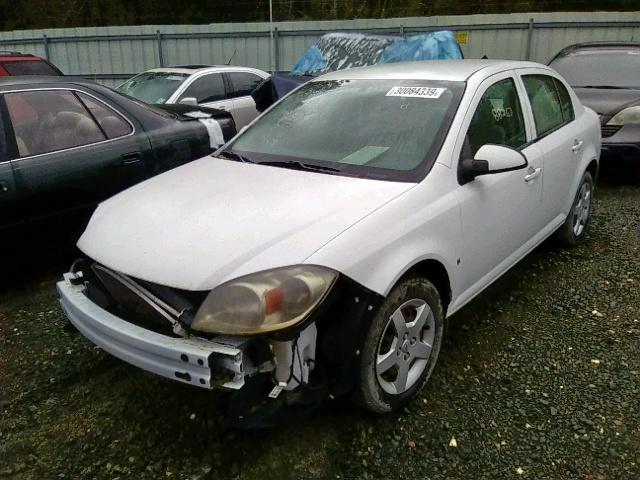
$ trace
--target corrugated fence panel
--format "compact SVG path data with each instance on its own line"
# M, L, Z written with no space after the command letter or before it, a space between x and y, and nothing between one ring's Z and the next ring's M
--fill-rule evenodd
M72 28L6 32L0 32L0 49L27 52L48 58L66 73L87 76L111 86L119 84L129 75L160 66L195 64L235 64L270 70L272 51L268 23L227 23L203 25L162 25ZM559 12L555 13L529 13L328 21L274 22L278 71L289 71L306 49L324 33L335 31L366 31L379 34L410 35L432 30L449 29L466 34L467 42L460 45L466 58L479 58L486 54L489 58L526 59L528 54L531 60L545 63L565 46L582 41L605 40L640 40L640 12Z

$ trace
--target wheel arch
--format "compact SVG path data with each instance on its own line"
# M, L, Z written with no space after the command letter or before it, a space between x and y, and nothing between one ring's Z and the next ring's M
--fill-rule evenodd
M593 179L594 183L598 180L597 179L599 172L599 167L598 162L594 157L588 164L585 171L590 173Z
M452 299L452 292L451 277L444 263L434 258L425 258L408 267L395 281L394 286L401 280L410 276L417 275L425 278L432 282L440 295L445 316L447 309Z

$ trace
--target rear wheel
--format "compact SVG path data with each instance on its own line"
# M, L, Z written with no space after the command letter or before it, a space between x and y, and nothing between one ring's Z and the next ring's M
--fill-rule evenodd
M377 413L386 413L398 408L407 403L419 390L430 376L437 359L443 336L443 311L439 293L432 283L423 278L414 277L403 280L396 285L379 309L367 333L361 358L359 379L357 393L359 401L368 409Z
M588 223L592 207L593 191L594 186L592 177L589 172L585 172L578 188L571 210L564 223L557 233L558 240L565 245L570 246L574 246L581 241Z

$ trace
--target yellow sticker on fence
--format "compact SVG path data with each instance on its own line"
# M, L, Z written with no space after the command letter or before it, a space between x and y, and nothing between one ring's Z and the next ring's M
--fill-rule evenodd
M456 40L459 44L467 44L468 42L468 32L457 31L455 34Z

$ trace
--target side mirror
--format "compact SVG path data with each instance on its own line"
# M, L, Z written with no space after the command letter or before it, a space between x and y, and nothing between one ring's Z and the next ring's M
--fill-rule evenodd
M460 162L459 169L459 175L460 183L463 184L470 182L477 176L491 174L506 172L525 168L529 164L523 153L510 147L500 145L488 144L484 144L476 153L473 159L465 159Z
M194 97L184 97L178 101L180 102L178 103L182 104L194 106L197 106L198 104L197 99Z

